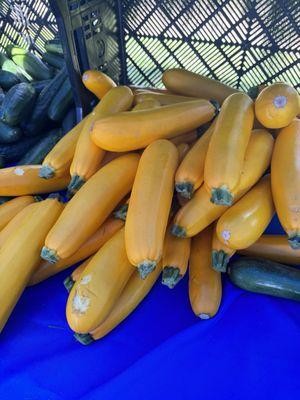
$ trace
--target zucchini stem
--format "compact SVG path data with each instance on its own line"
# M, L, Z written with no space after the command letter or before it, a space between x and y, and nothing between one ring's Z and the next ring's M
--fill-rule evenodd
M204 313L200 313L199 316L200 319L205 320L206 320L211 318L210 314Z
M226 272L228 263L230 259L229 255L223 250L215 251L217 250L212 250L212 265L213 269L219 272Z
M63 282L64 285L67 291L70 292L75 283L75 282L72 277L73 276L68 276Z
M183 182L185 183L181 183L175 184L175 188L177 192L178 193L183 197L187 199L191 199L194 191L194 186L192 183L188 182Z
M44 179L49 179L54 177L55 175L55 170L51 167L47 165L43 165L40 170L39 173L39 177L40 177Z
M221 188L213 188L211 191L211 197L210 201L215 204L217 205L221 205L230 206L233 204L233 198L232 194L225 188L223 187Z
M140 275L140 278L144 280L156 267L157 263L154 261L148 260L142 261L144 262L139 263L137 267Z
M125 221L126 219L128 208L128 204L124 204L119 207L113 212L113 216L117 219L121 219L119 220Z
M72 176L71 180L68 186L67 197L68 199L72 198L77 191L82 187L85 182L85 180L81 177L77 175L73 175L75 176Z
M169 289L173 289L182 278L182 276L178 267L177 267L168 266L164 267L162 274L162 284L167 286Z
M300 249L300 233L296 233L298 234L289 237L288 241L292 249L296 250Z
M95 341L92 336L92 335L88 333L86 334L75 333L74 336L75 339L79 342L84 345L88 345L93 342Z
M181 238L185 238L187 237L185 228L182 227L178 225L174 224L172 227L171 232L173 235Z
M48 248L49 247L44 246L42 249L41 254L41 258L51 263L52 264L54 264L59 261L59 258L56 251Z

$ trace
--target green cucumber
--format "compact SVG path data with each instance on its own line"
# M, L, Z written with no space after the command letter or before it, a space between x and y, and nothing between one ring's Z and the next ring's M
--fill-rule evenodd
M76 110L75 108L71 108L68 112L64 118L62 122L62 129L64 134L66 134L68 132L76 125L77 121L76 114Z
M6 162L14 162L18 160L34 146L38 139L37 137L23 137L22 139L15 143L7 144L0 144L0 157L4 158Z
M7 58L5 54L0 52L0 66L3 71L7 71L12 73L14 74L23 82L31 81L32 77L22 68L17 65L11 60Z
M42 59L43 61L56 68L59 69L63 68L65 66L65 62L64 58L57 54L47 52L43 54Z
M50 53L61 55L63 55L63 49L61 43L59 39L54 39L47 41L44 46L46 51Z
M39 58L34 54L27 50L17 46L13 46L10 50L10 54L12 59L14 63L21 67L33 78L37 80L41 80L50 79L53 75L53 71Z
M62 86L52 100L48 110L48 116L51 120L58 121L62 120L69 109L73 103L73 94L71 84L69 78L67 78Z
M237 286L248 291L284 298L300 301L300 270L295 268L267 260L244 257L230 264L228 271L229 276L231 281Z
M65 80L67 75L66 68L63 68L49 83L40 93L38 97L34 108L30 118L26 124L25 131L26 136L33 136L38 134L42 132L43 128L48 124L48 109L52 100L59 90Z
M1 87L0 85L0 107L1 105L2 104L5 97L5 94L2 88Z
M20 128L18 127L12 127L0 121L0 143L13 143L18 141L22 136L22 132Z
M8 90L15 85L21 82L17 75L14 74L8 71L0 70L0 85L4 90Z
M37 94L38 94L52 81L50 80L43 80L41 81L35 81L31 82L31 84L34 88Z
M61 129L54 129L45 134L41 139L37 141L35 145L31 148L28 151L18 162L18 165L28 165L41 164L45 157L62 137L63 133Z
M6 95L1 106L0 117L1 121L11 126L14 126L20 123L27 115L30 109L32 109L35 96L35 89L28 83L23 82L16 85L9 90Z

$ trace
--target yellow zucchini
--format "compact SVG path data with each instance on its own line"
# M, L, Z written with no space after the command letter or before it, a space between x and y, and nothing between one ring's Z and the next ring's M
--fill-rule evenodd
M138 267L142 280L154 269L162 256L163 244L171 206L174 187L174 177L178 162L178 152L175 146L170 142L166 140L157 140L147 147L141 157L131 194L125 226L125 239L127 253L130 263Z
M30 196L21 196L13 199L1 205L0 206L0 230L2 230L9 222L11 220L23 209L30 204L35 202L35 201L34 197Z
M236 250L231 248L230 247L219 240L217 234L216 227L215 225L213 233L212 248L212 267L217 271L222 272L226 272L228 263L231 257L235 254Z

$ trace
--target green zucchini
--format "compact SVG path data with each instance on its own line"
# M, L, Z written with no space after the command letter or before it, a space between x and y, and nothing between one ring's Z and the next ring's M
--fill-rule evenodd
M44 159L54 146L62 137L63 133L61 129L54 129L45 134L41 139L39 139L33 147L29 149L27 153L18 161L18 165L28 165L41 164Z
M228 271L229 276L231 281L237 286L248 291L284 298L300 301L300 270L295 268L267 260L244 257L230 264Z
M6 95L1 106L0 117L1 121L11 126L14 126L20 123L27 115L30 109L32 109L35 96L35 89L28 83L23 82L16 85L9 90Z
M13 143L18 141L22 136L22 132L20 128L18 127L12 127L0 121L0 143Z
M71 108L68 112L64 118L62 122L62 129L64 134L66 134L68 132L76 125L77 121L76 114L76 110L75 108Z
M34 146L37 141L37 137L24 137L19 141L15 143L9 144L0 144L0 157L4 158L6 162L14 162L20 159L25 153L29 151L30 148Z
M17 46L13 46L10 51L11 57L15 64L21 67L33 78L37 80L41 80L50 79L53 75L53 71L39 58L34 54L27 50Z
M52 81L50 80L43 80L41 81L35 81L31 82L31 84L34 88L37 94L38 94Z
M61 55L63 55L63 49L61 43L59 39L54 39L47 41L45 44L45 50L50 53Z
M17 75L14 74L8 71L0 70L0 85L3 89L8 90L15 85L21 82Z
M59 69L63 68L65 65L65 61L63 57L57 54L47 52L43 54L42 59L43 61L56 68Z
M48 109L52 100L61 87L67 75L66 68L63 68L49 83L40 93L35 104L33 111L29 120L26 124L25 131L26 136L33 136L38 134L42 132L43 128L47 125L48 121Z
M60 89L57 93L52 100L48 110L48 116L51 120L58 121L62 120L69 109L73 103L73 94L71 84L69 78L67 78Z
M1 105L2 104L5 97L5 95L3 90L0 85L0 107Z
M1 67L3 71L7 71L12 73L16 75L20 80L22 82L27 82L32 80L32 77L22 68L17 65L11 60L7 58L5 54L0 52L0 67Z

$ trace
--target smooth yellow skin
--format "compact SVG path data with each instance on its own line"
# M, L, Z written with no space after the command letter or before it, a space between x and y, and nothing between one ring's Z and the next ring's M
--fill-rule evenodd
M85 180L89 179L99 168L102 160L105 154L104 150L94 144L90 137L90 135L94 122L106 116L120 112L130 110L133 100L133 93L127 86L120 86L111 89L105 94L103 98L94 109L85 123L82 129L78 139L74 155L70 169L70 175L73 176L77 175Z
M89 263L86 267L78 280L73 287L68 298L66 310L67 321L72 330L79 333L87 333L95 328L102 323L112 309L114 305L124 288L128 280L135 269L128 260L125 247L124 228L122 228L94 255Z
M141 157L132 190L127 215L125 226L125 238L127 254L131 264L138 266L146 260L158 263L162 256L164 238L167 226L171 205L174 188L174 177L178 162L178 152L175 146L170 142L166 140L158 140L149 145L143 153Z
M255 102L255 113L257 118L262 125L267 128L276 129L282 128L288 126L297 115L299 112L299 97L297 91L291 85L284 83L275 83L263 89L259 94Z
M212 247L212 251L218 251L216 252L223 251L228 257L232 257L236 252L236 250L231 248L227 245L220 241L217 234L216 227L215 227L213 231Z
M274 140L271 134L265 130L253 130L247 149L241 176L241 180L238 188L234 193L234 201L236 201L246 193L261 177L270 164L274 144ZM210 201L210 195L203 184L195 193L192 199L185 204L178 212L175 217L174 223L185 230L187 237L193 236L200 232L217 219L227 210L227 206L221 206L214 204Z
M181 277L184 276L187 270L190 253L191 239L189 238L180 238L176 237L171 234L170 228L168 228L166 232L163 249L162 266L163 268L168 267L178 268L180 272Z
M83 262L74 270L73 271L71 275L73 281L76 282L80 279L80 277L87 266L92 259L94 257L92 256Z
M86 122L88 121L90 114L89 114L65 135L52 149L48 154L43 161L42 165L47 166L53 169L54 175L56 177L63 176L69 172L70 166L72 162L76 147L77 142L81 132Z
M42 259L35 272L32 276L28 284L30 286L34 285L56 274L81 261L90 256L100 249L117 231L123 227L124 223L122 220L109 217L100 227L74 254L69 257L60 260L56 263L54 265ZM1 240L2 232L0 232L0 247L1 245Z
M144 148L155 140L171 138L190 131L211 120L215 113L215 108L208 100L197 100L175 104L153 109L138 111L125 112L99 120L94 125L91 136L96 145L106 150L124 152Z
M197 235L192 240L189 269L189 296L192 309L194 313L202 319L208 319L214 316L218 311L222 296L221 274L213 269L211 263L212 239L212 226Z
M177 146L179 162L181 162L184 158L189 150L190 147L189 144L185 143L181 143Z
M120 157L112 161L101 169L89 179L67 204L62 214L47 236L45 246L52 250L56 251L58 258L66 258L75 253L92 234L94 234L115 207L121 200L131 189L135 176L140 156L136 154L129 154Z
M23 209L30 204L35 202L35 199L31 196L21 196L13 199L1 205L0 206L0 230L2 230L9 222L11 220Z
M117 300L108 316L97 328L90 332L90 333L94 340L100 339L106 335L122 322L142 301L150 291L157 280L161 272L161 265L159 264L157 268L149 275L147 276L145 280L141 280L138 271L133 272L126 285L123 291Z
M161 106L180 103L193 100L197 100L197 98L195 97L188 97L171 94L158 93L148 92L143 92L145 93L140 93L136 94L134 98L134 102L135 104L139 104L149 100L154 100L158 101Z
M197 131L195 130L190 132L174 137L176 138L170 139L170 140L173 144L177 146L183 143L192 144L198 139Z
M288 236L300 235L300 120L296 119L287 127L282 129L276 140L271 165L271 176L273 197L276 209L280 222Z
M298 265L300 264L300 250L292 249L289 244L286 236L280 235L262 235L256 242L249 247L245 249L239 250L238 253L244 255L256 258L263 258L267 259L281 263L287 264Z
M49 193L65 189L70 181L70 175L65 175L61 177L55 177L51 179L43 179L39 177L40 165L26 165L24 166L19 166L4 168L0 169L0 196L19 196L33 194Z
M176 172L175 179L176 184L188 183L193 185L194 191L200 187L203 182L204 176L204 168L206 156L209 144L215 125L215 120L205 133L199 138L186 155L181 162Z
M270 222L274 214L274 206L272 196L270 175L267 175L260 180L252 189L222 215L218 221L216 229L218 238L222 243L236 250L246 248L255 243L262 234Z
M254 111L253 102L249 96L243 93L236 93L228 97L224 102L217 119L209 145L205 161L204 174L204 182L209 191L225 188L231 195L239 184L246 151L253 127L254 115Z
M234 93L239 93L238 90L217 81L183 69L171 69L163 72L162 80L166 88L172 92L185 96L189 96L208 99L213 99L217 100L221 105L228 96Z
M86 88L96 95L99 100L101 100L110 89L116 87L116 83L107 75L104 73L100 71L94 70L86 70L82 76L82 81Z
M136 104L133 108L133 111L138 111L150 109L158 108L161 106L159 101L151 98L152 99L148 99Z
M57 199L48 199L31 205L31 212L26 215L19 226L8 238L0 250L0 300L1 304L0 313L0 330L1 332L14 307L26 286L30 277L40 260L40 252L47 233L58 217L62 210L63 206Z

